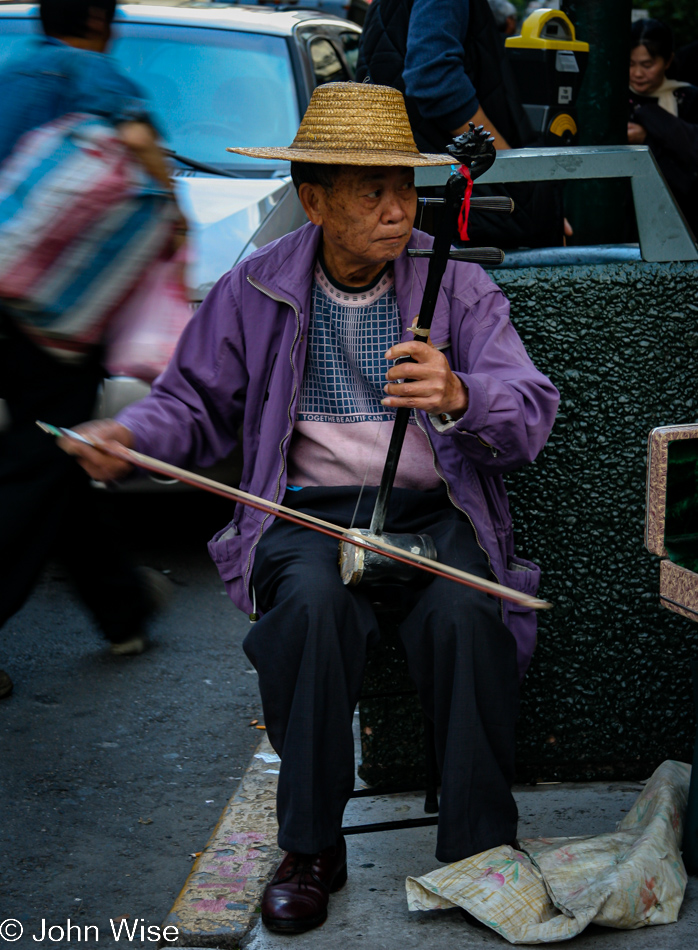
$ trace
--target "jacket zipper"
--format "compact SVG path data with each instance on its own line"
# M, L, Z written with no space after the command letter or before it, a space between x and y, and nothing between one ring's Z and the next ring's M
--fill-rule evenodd
M250 285L274 301L285 304L293 310L296 316L296 331L291 347L289 358L294 379L294 383L291 398L287 411L289 427L278 447L281 458L281 464L278 475L275 493L273 500L275 504L278 500L281 480L285 469L286 461L283 452L283 447L293 428L293 422L291 414L292 405L296 395L297 387L295 380L295 367L293 359L293 352L300 333L300 314L298 308L289 300L277 295L248 275L246 279ZM248 590L248 577L250 572L253 553L262 536L266 521L273 515L267 514L261 523L259 532L249 552L243 582L246 590Z
M258 433L261 433L261 428L262 420L267 401L269 400L271 382L275 366L276 361L278 357L278 353L275 353L273 359L267 382L264 395L263 400L258 429Z
M498 458L499 450L490 444L485 441L478 435L476 437L482 446L489 449L491 453L493 458Z
M413 410L415 420L419 428L426 436L432 455L433 466L436 473L446 486L448 498L453 505L465 515L471 525L478 545L485 555L487 559L488 565L491 573L497 582L501 584L501 580L493 570L490 555L481 543L477 530L468 512L455 502L448 482L440 471L438 465L435 452L430 438L428 432L422 424L419 416L417 412ZM500 599L500 609L503 617L504 602Z

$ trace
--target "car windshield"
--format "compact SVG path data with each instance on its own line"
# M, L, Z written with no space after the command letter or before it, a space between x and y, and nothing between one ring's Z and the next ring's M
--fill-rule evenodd
M288 167L288 163L260 160L225 152L227 146L265 146L288 145L293 139L299 123L295 86L287 44L284 38L253 33L171 26L154 26L124 22L114 24L114 41L110 51L124 69L146 92L163 135L172 150L187 157L221 167L257 168L268 171Z
M283 37L238 31L116 22L110 53L144 91L151 104L153 116L168 147L178 154L222 169L253 170L258 174L289 173L289 163L255 159L226 152L226 146L266 146L289 145L300 123L294 78L287 43ZM0 35L0 65L25 54L39 32L36 20L3 20Z

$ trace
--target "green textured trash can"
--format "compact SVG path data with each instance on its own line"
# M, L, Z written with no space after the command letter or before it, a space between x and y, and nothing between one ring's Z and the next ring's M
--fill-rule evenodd
M691 761L695 731L689 665L698 644L697 627L659 607L658 562L643 548L646 434L657 425L698 418L698 302L698 264L631 261L584 265L519 267L491 273L511 302L513 321L536 365L551 377L562 393L559 413L551 439L536 462L507 477L519 553L542 566L541 594L554 608L539 616L539 643L524 684L518 734L518 769L520 780L645 779L666 757ZM364 743L363 777L370 782L413 769L415 786L423 779L417 757L422 725L416 703L410 717L401 709L396 733L383 732L375 702L371 710L360 709ZM413 749L405 761L400 749Z

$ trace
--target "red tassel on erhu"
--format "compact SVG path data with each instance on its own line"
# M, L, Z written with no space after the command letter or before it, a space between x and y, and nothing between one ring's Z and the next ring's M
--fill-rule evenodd
M473 181L469 170L466 165L461 165L459 171L467 180L467 184L462 206L458 220L458 234L462 241L469 241L468 230L471 197L473 188Z

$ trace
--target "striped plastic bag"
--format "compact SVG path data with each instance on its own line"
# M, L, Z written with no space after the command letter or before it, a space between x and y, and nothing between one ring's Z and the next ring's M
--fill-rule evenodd
M69 114L25 135L0 168L0 300L17 323L38 344L62 359L78 359L103 339L105 328L113 314L128 300L152 263L169 253L177 209L169 193L149 175L121 141L114 128L99 118L83 114Z
M194 312L188 301L183 278L187 252L181 248L171 260L155 262L137 290L109 324L105 341L104 365L110 374L129 376L152 382L166 367L173 354L181 334Z

